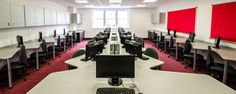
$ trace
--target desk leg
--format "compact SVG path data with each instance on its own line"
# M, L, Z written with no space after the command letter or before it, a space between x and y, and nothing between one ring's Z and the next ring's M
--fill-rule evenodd
M35 53L36 51L36 67L38 71L39 69L39 60L38 49L36 49Z
M194 73L196 70L196 61L197 49L195 49L194 51L194 55L193 68Z
M66 52L66 41L64 39L64 52Z
M11 68L11 64L9 59L5 60L7 61L8 73L8 78L9 84L9 88L12 88L12 79Z
M225 60L224 69L223 79L223 83L226 84L227 83L227 79L228 69L228 62L229 61Z
M179 43L177 43L176 46L176 60L178 60L178 53Z
M71 40L71 46L73 47L74 46L73 41L73 37Z
M53 57L55 60L55 44L53 44Z
M167 43L166 45L167 40L165 38L164 42L165 48L164 47L165 51L166 52Z

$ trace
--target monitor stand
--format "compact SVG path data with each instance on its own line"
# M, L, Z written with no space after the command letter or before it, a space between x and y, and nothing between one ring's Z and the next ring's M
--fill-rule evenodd
M121 79L117 77L113 77L108 80L109 85L114 86L119 86L123 83L122 79Z
M213 46L213 48L220 49L220 47L218 46Z
M82 57L81 61L87 61L91 59L83 58Z

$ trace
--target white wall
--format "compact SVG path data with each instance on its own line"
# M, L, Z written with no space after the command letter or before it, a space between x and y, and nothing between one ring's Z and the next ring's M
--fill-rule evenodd
M129 11L130 28L125 29L128 31L134 32L137 35L141 37L147 38L148 35L147 35L146 31L150 29L155 29L155 27L151 22L151 14L155 12L156 10L156 8L139 8L135 9L128 9ZM93 9L78 9L78 12L81 14L82 18L82 24L80 25L78 25L78 29L82 29L85 30L85 36L86 38L90 38L94 37L97 33L102 31L105 29L103 28L92 28L92 13Z
M217 4L229 2L236 1L236 0L179 0L176 2L170 3L166 5L163 5L158 8L160 12L166 12L175 10L179 10L184 9L197 7L196 24L195 31L196 35L196 39L197 39L209 42L213 42L212 38L211 40L210 37L211 27L212 9L212 4ZM157 28L157 29L165 31L167 30L167 21L166 24L162 25L158 25ZM224 42L223 45L230 46L235 48L235 43L230 43ZM167 16L168 18L168 14L167 12Z
M52 35L54 30L56 29L59 32L57 33L62 33L64 28L68 29L68 25L61 25L59 26L49 26L31 27L14 28L4 29L0 29L0 47L8 45L15 44L16 42L16 36L19 35L23 35L24 39L24 41L30 40L38 38L38 32L41 31L43 32L43 36L47 36ZM47 0L1 0L0 3L6 3L4 2L18 4L22 5L31 6L42 8L52 9L57 10L64 11L68 11L68 10L67 6L57 4Z

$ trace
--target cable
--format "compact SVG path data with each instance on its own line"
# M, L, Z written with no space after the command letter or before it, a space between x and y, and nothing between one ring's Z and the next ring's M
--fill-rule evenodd
M139 88L135 85L133 79L131 77L131 79L133 86L130 88L136 88L138 90L138 94L142 94L144 93L140 92Z

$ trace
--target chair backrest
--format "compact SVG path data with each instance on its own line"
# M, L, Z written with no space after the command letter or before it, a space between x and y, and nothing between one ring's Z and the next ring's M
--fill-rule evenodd
M160 32L159 41L159 42L163 42L164 41L164 37L162 33L163 32Z
M191 43L189 39L188 38L185 42L185 44L184 48L183 53L186 54L190 53L191 49L192 49L192 47Z
M133 34L129 31L128 30L127 35L131 35Z
M48 54L47 44L44 38L42 41L41 47L42 45L42 49L44 53Z
M19 64L25 65L26 66L28 64L26 52L25 47L23 44L20 49L19 58Z
M66 38L66 42L70 43L70 40L69 33L67 33Z
M57 42L57 46L61 47L60 35L59 37L58 35Z
M173 36L170 36L169 44L169 48L173 48L174 44L174 40Z
M211 46L208 46L208 52L206 61L207 67L208 68L214 64L214 58L211 48Z
M85 54L85 50L83 49L81 49L77 51L73 54L72 58L74 58Z
M64 27L63 31L63 35L66 35L66 31Z
M144 53L144 55L150 56L150 57L158 59L158 54L156 50L152 48L147 48Z
M74 31L73 30L72 34L74 41L76 38L76 32Z

